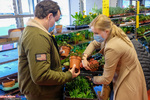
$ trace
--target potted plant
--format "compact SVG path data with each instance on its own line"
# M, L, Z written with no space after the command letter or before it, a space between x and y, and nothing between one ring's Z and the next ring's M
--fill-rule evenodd
M65 86L65 100L98 100L98 96L97 98L95 91L94 93L93 85L87 78L82 76L79 76L77 77L70 82L67 82Z
M79 13L77 12L74 14L76 15L72 15L71 13L72 18L76 19L73 21L73 25L69 25L65 27L67 27L67 29L73 30L71 29L75 30L85 28L89 28L88 24L90 23L90 19L89 15L85 15L85 13L84 15L85 11L83 11L83 15L80 11Z
M75 65L76 65L76 69L75 69L77 73L80 69L80 64L82 59L82 55L79 51L75 50L77 51L72 51L70 55L70 59L69 57L70 61L70 69Z
M139 18L139 23L142 24L144 23L144 18L145 20L144 15L140 15Z
M72 46L65 41L60 44L61 48L61 49L63 52L62 51L61 56L65 56L65 57L69 56L70 50L73 49L73 46Z
M121 28L126 34L127 30L127 27L121 27Z
M90 66L91 71L93 71L93 72L98 70L99 66L100 66L98 61L96 60L93 59L95 58L90 58L92 59L88 60L90 65L89 68Z
M132 30L132 27L127 27L127 32L125 33L130 34Z
M142 31L141 33L141 28L140 26L137 30L137 35L139 36L143 36Z
M150 35L149 37L143 36L145 39L146 40L149 51L150 53Z
M57 33L61 33L62 31L62 25L60 24L60 20L55 23L58 25L55 26L56 30Z

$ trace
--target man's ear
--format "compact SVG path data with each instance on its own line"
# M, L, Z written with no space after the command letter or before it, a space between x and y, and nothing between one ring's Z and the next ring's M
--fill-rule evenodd
M50 13L47 15L47 18L48 20L52 19L53 15L54 14Z

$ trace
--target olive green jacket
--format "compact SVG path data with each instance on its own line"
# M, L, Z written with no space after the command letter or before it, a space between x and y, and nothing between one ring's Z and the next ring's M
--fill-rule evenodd
M33 19L30 19L28 23L27 22L27 26L24 30L19 43L19 58L18 75L19 87L21 92L26 95L29 100L33 99L31 100L47 100L46 98L50 98L48 100L60 100L60 97L61 99L63 94L62 92L63 88L62 85L72 79L72 75L70 71L64 72L62 72L62 66L61 68L60 58L57 50L51 37L49 36L51 36L45 28L40 24ZM37 55L45 55L43 58L39 56L37 58Z

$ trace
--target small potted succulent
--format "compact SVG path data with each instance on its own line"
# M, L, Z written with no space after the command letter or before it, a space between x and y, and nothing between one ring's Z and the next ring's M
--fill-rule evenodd
M73 46L72 46L65 41L63 41L60 45L60 50L64 51L61 53L61 56L65 56L65 57L69 56L70 50L73 49Z
M70 55L70 59L69 57L70 61L70 69L75 65L76 65L76 69L75 69L77 73L80 69L80 65L82 58L82 53L80 53L80 52L76 50L77 51L72 51Z

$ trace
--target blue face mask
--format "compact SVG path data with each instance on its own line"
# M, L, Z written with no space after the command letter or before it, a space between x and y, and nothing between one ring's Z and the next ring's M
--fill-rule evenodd
M49 33L54 30L55 26L55 23L51 28L50 26L48 31Z
M101 37L101 35L94 35L94 40L96 40L96 41L101 43L102 42L104 41L104 38Z

